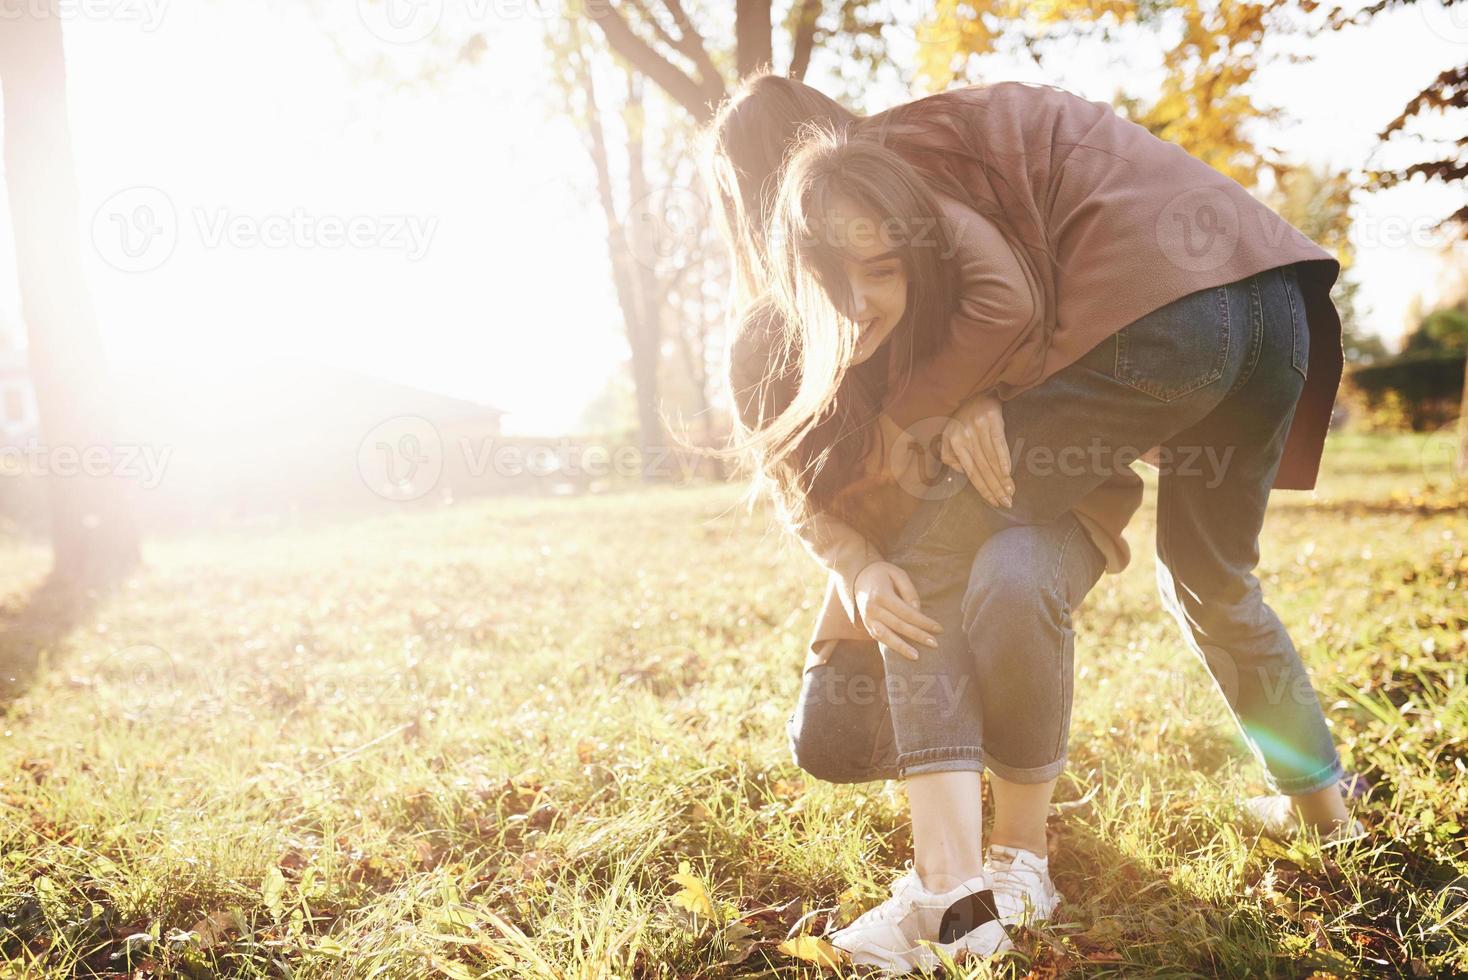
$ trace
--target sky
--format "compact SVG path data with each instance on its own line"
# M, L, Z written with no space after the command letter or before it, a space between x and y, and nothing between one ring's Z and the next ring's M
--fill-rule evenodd
M87 272L110 360L120 374L233 365L283 355L303 356L490 404L505 411L508 433L550 435L576 429L589 403L625 368L628 352L608 271L604 222L595 200L588 156L571 124L554 116L537 7L526 0L469 0L468 12L489 41L482 64L435 85L399 92L358 81L351 68L374 50L413 61L420 24L375 0L322 5L153 0L79 0L67 7L66 43ZM1311 63L1271 65L1260 77L1256 100L1284 107L1295 121L1265 136L1293 158L1359 167L1375 142L1374 133L1438 72L1468 57L1468 16L1424 1L1380 16L1370 27L1313 41ZM1433 293L1442 270L1425 229L1429 218L1455 210L1463 195L1420 182L1369 198L1355 216L1364 323L1394 344L1413 296ZM1078 46L1046 67L988 58L984 76L1049 82L1106 102L1117 86L1147 98L1160 64L1160 41L1141 36L1123 47ZM0 236L0 318L13 329L19 319L9 235ZM899 69L875 83L868 109L910 99ZM436 13L438 0L420 0L408 14ZM909 46L898 36L891 59L901 67Z

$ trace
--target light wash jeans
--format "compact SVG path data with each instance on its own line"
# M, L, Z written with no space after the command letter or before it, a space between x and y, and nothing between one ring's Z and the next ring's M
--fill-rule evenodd
M987 767L1011 782L1045 782L1063 769L1071 713L1074 639L1070 615L1103 572L1106 560L1070 512L1050 524L1012 527L995 533L978 548L968 579L934 583L922 595L924 611L959 598L965 642L920 648L921 663L889 685L877 641L840 641L827 662L806 669L795 711L786 723L794 761L809 773L829 782L857 782L946 769ZM926 745L907 752L898 771L893 714L918 712L940 727Z
M1256 576L1258 538L1284 440L1306 375L1309 335L1296 269L1286 265L1221 286L1196 291L1140 318L1043 383L1005 402L1004 417L1016 490L1010 510L988 506L962 472L945 467L913 491L924 497L887 554L913 578L925 613L944 624L937 649L924 649L914 662L879 644L891 732L890 767L882 753L860 757L874 741L851 735L847 770L883 775L983 768L984 741L1006 726L992 709L988 719L972 717L975 704L997 700L979 692L970 695L952 665L973 662L972 637L986 628L1006 629L1006 613L967 588L985 543L1012 528L1057 525L1087 492L1152 446L1162 447L1157 523L1158 587L1187 644L1209 669L1251 749L1280 793L1300 794L1333 785L1344 774L1317 697L1289 634L1264 600ZM1036 783L1057 774L1065 751L1046 739L1026 755L1001 759ZM813 762L814 714L808 704L811 670L788 728L797 763ZM1069 672L1056 696L1005 705L1006 717L1046 711L1055 732L1057 709L1069 721ZM1005 572L1007 596L1049 587L1054 581L1030 561ZM1020 642L1013 670L1032 673L1037 642Z

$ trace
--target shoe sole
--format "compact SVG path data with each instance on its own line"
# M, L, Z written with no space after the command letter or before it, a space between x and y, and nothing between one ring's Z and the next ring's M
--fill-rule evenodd
M869 951L849 954L852 965L874 967L896 974L902 974L917 971L930 971L942 965L940 951L956 962L961 962L966 958L986 959L1008 951L1014 947L1001 924L994 937L995 930L980 926L954 942L946 944L929 941L901 952L891 951L880 953ZM999 920L991 920L991 924L997 924Z

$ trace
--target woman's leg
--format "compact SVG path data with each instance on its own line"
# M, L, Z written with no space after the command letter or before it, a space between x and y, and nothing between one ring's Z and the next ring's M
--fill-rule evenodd
M1250 748L1282 792L1293 796L1301 818L1324 832L1348 821L1338 783L1344 773L1309 676L1285 627L1266 602L1253 571L1259 559L1258 538L1294 405L1305 380L1309 340L1302 299L1293 275L1260 276L1250 310L1259 314L1248 340L1258 367L1233 389L1218 410L1163 445L1175 460L1187 454L1217 461L1217 466L1170 467L1159 478L1157 538L1159 592L1191 649L1204 661L1225 697Z
M984 870L982 835L982 788L980 771L967 770L935 772L910 776L906 780L912 828L915 868L925 888L936 893L949 891L963 882L982 875Z
M787 737L793 760L799 767L819 779L836 783L855 783L897 777L890 709L885 685L883 665L876 641L841 640L827 662L805 670L795 708L787 720Z
M986 955L1007 947L1004 923L1048 915L1058 899L1040 858L1012 856L998 874L1007 884L996 890L984 863L981 771L984 765L984 736L998 718L1003 724L1000 767L1018 779L1050 784L1062 765L1069 712L1072 639L1068 613L1098 578L1105 562L1071 513L1050 524L1009 528L991 537L967 563L952 555L924 565L925 608L938 595L961 610L965 627L957 642L924 652L920 666L909 662L902 674L886 673L886 696L892 713L897 767L907 783L915 870L896 884L891 898L833 936L832 942L851 953L854 962L912 967L922 940ZM1036 818L1028 802L1035 792L1027 786L1008 796L1009 816L1044 833L1044 800ZM964 634L978 639L986 665L975 654ZM994 691L974 680L987 669ZM820 756L840 755L839 747L830 743ZM850 742L837 723L830 737Z
M882 647L888 680L925 668L931 656L945 656L955 642L966 646L958 600L949 587L951 564L972 556L983 542L1006 527L1052 522L1115 470L1153 446L1166 445L1172 452L1162 465L1162 480L1191 471L1207 482L1236 471L1244 446L1274 439L1288 429L1297 392L1274 395L1252 407L1241 395L1257 389L1253 379L1304 371L1302 344L1308 345L1298 293L1283 292L1289 273L1276 269L1223 286L1198 291L1139 319L1042 384L1005 402L1006 434L1013 454L1014 506L1005 510L988 505L960 471L945 467L934 485L914 490L924 498L890 550L889 558L909 573L927 614L947 627L938 636L939 647L912 662ZM1321 711L1312 691L1295 707L1270 698L1252 705L1263 723L1254 733L1243 727L1255 748L1254 734L1305 742L1283 742L1273 758L1281 763L1292 754L1317 765L1314 770L1269 769L1284 792L1297 794L1309 807L1319 802L1308 795L1327 788L1340 763L1315 737L1325 726L1305 717ZM1220 542L1243 550L1257 549L1257 525L1229 525L1222 512L1174 508L1167 519L1159 503L1159 522L1198 529L1202 546ZM1184 572L1191 613L1216 605L1238 605L1230 593L1253 576L1225 578L1219 588ZM1276 445L1270 467L1253 469L1251 499L1260 519L1280 449ZM920 715L894 711L894 731L901 762L908 726L926 724ZM1230 640L1229 660L1261 650L1247 635ZM1233 435L1208 442L1197 438L1199 425L1219 425ZM1200 646L1211 669L1225 667L1207 658L1209 648L1228 647L1209 641ZM1235 610L1219 609L1214 618L1227 624ZM1292 655L1277 649L1282 663Z
M917 660L909 660L883 645L881 650L888 686L917 687L924 675L956 672L953 664L972 660L971 638L963 628L966 585L976 556L990 539L1011 529L1048 525L1068 515L1071 508L1118 469L1213 411L1242 369L1242 319L1228 316L1228 297L1240 286L1201 290L1143 317L1072 365L1005 404L1006 434L1015 462L1011 472L1016 489L1012 508L990 507L961 471L944 466L933 485L908 488L923 499L890 545L888 558L909 574L927 615L944 625L936 647L922 650ZM968 703L958 699L913 711L893 697L893 723L898 765L906 776L932 763L981 760L984 731L964 729L965 742L956 741L951 727L963 728ZM1144 390L1133 382L1140 372L1151 372ZM1161 402L1150 390L1181 394ZM1060 770L1026 776L1045 782ZM957 746L964 750L959 760L949 755ZM925 436L930 420L914 428ZM1063 694L1056 683L1049 696Z
M994 802L994 822L989 843L1005 847L1023 849L1043 857L1049 856L1046 829L1050 803L1058 776L1039 783L1018 783L1004 779L991 771L990 784Z
M1010 784L996 792L997 842L1043 854L1048 791L1064 764L1071 709L1074 635L1069 616L1102 574L1106 561L1072 513L1049 524L1009 528L994 535L979 548L970 566L960 603L963 641L940 656L925 650L929 670L951 669L951 676L975 680L957 701L919 719L906 716L897 759L909 786L916 865L923 880L965 881L982 866L980 765ZM908 706L889 691L889 701L901 712ZM950 650L959 663L947 669Z
M1074 637L1070 616L1104 572L1105 560L1073 514L1049 525L1003 530L985 542L976 556L962 607L964 631L973 655L984 709L984 744L994 801L994 824L990 843L1047 855L1046 822L1051 796L1065 759L1073 694Z

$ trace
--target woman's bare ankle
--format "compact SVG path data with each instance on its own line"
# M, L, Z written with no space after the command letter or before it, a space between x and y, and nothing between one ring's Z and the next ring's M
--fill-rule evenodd
M1290 796L1297 816L1303 824L1323 833L1332 831L1351 822L1347 811L1339 782L1310 793Z
M972 878L981 876L985 873L982 860L965 859L956 861L934 861L929 864L920 864L915 862L915 870L924 888L931 893L940 894L950 891Z
M1042 830L1040 836L1010 833L991 833L990 838L990 844L1009 848L1026 850L1044 858L1048 857L1048 843Z

